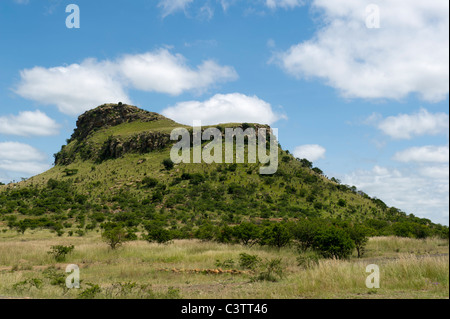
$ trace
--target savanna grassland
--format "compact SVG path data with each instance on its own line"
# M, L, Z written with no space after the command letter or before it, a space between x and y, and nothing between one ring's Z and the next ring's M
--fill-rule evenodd
M225 244L195 240L177 240L168 244L159 244L142 241L127 242L113 251L94 230L84 236L56 238L48 231L40 230L21 235L9 230L0 234L0 296L18 298L127 298L250 299L354 298L449 298L449 278L448 241L434 238L424 240L394 237L373 237L368 241L364 258L357 258L355 254L344 260L320 258L312 258L310 252L300 252L294 247L275 248L255 246L250 248L239 244ZM69 263L80 266L81 289L65 289L66 267ZM380 267L380 289L367 289L366 284L366 268L371 263ZM74 245L74 250L67 255L64 261L57 261L48 253L53 245ZM260 257L263 266L252 268L247 264L242 265L241 254ZM268 270L267 261L280 260L279 266L273 269L273 279L263 276Z

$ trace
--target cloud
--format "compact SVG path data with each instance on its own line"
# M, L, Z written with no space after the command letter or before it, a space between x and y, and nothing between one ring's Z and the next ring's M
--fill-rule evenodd
M135 89L146 91L152 91L174 95L178 95L186 91L196 90L201 91L218 82L232 81L238 78L236 71L232 67L226 66L221 66L211 60L205 61L195 69L190 68L187 64L185 58L179 54L171 54L167 49L163 49L153 52L136 55L127 55L123 57L119 63L120 71Z
M298 78L319 78L324 80L326 84L339 90L346 98L376 98L401 99L412 93L418 93L422 99L433 102L445 99L449 91L449 2L438 0L423 1L419 0L381 0L377 2L380 12L381 28L366 28L366 9L371 1L359 1L337 0L332 1L314 0L312 6L320 13L321 25L314 37L291 47L287 51L275 54L271 61L276 63L286 72Z
M162 114L180 123L188 125L192 125L194 120L198 120L202 121L202 125L211 125L223 123L240 123L244 122L266 124L270 125L278 120L286 117L273 111L271 105L255 96L249 96L238 93L230 94L218 94L205 101L192 101L182 102L163 110Z
M15 90L18 95L45 105L55 105L63 113L71 115L77 115L98 105L110 102L117 102L132 103L125 90L130 87L135 89L177 95L189 91L202 92L216 83L235 80L238 76L235 70L228 66L222 66L211 60L206 60L194 69L188 66L185 58L179 54L172 54L166 49L161 49L151 52L133 55L126 55L114 61L98 61L94 59L86 59L82 63L50 68L37 67L20 71L21 79Z
M32 175L40 173L50 168L50 164L46 163L47 156L43 153L30 145L16 142L1 142L0 145L0 174L5 174L5 172L1 172L1 170L6 171L7 176L9 172L17 172Z
M281 8L286 9L293 9L293 8L302 6L306 3L302 0L266 0L266 6L270 8L271 9Z
M353 185L373 197L377 197L384 201L387 205L396 207L404 211L408 214L411 213L419 217L431 219L432 221L448 225L449 209L449 196L448 165L444 166L435 166L415 168L393 169L377 166L370 170L359 170L344 176L341 180L344 184Z
M207 4L206 2L199 10L199 12L197 16L200 20L204 20L208 21L212 19L214 15L214 8Z
M36 67L24 70L20 72L21 80L15 92L23 97L40 103L44 105L56 105L60 112L71 115L77 115L93 107L109 102L116 102L121 101L125 103L130 103L130 100L124 90L123 85L116 76L116 66L112 63L107 61L99 62L94 59L86 59L82 63L50 68Z
M449 128L449 116L444 113L437 113L431 114L426 109L422 109L418 112L413 114L401 114L396 116L392 116L385 119L378 118L379 123L377 125L380 130L385 134L395 139L409 139L414 136L446 134Z
M429 163L449 163L449 146L424 146L422 147L413 147L396 153L393 159L400 162L406 162Z
M295 148L293 152L294 156L301 159L305 158L312 162L325 158L326 149L319 145L313 144L311 145L302 145Z
M54 120L50 118L44 113L43 113L38 110L34 112L28 111L20 112L18 116L0 116L0 134L16 135L23 136L44 136L57 135L60 126Z
M188 5L189 5L194 1L192 0L160 0L158 4L158 5L162 10L162 17L164 18L178 11L185 11Z

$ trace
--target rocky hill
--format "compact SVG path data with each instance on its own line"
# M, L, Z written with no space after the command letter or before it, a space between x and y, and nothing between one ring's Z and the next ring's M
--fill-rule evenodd
M30 224L56 225L75 224L83 233L87 227L93 229L105 222L122 223L128 227L139 227L150 222L173 230L175 237L184 238L196 237L197 231L211 232L221 225L235 225L247 220L255 223L306 220L327 220L363 224L370 230L371 234L382 235L397 234L416 237L424 237L435 234L448 235L448 228L408 214L396 208L387 206L382 200L374 198L353 186L343 185L336 179L325 176L321 170L305 159L298 159L279 146L278 150L279 164L276 173L268 176L259 174L260 164L245 163L241 164L196 164L182 163L174 166L170 159L170 151L174 141L170 141L170 133L174 128L185 127L161 115L124 104L106 104L89 111L80 116L72 136L55 156L55 167L24 182L0 187L0 216L15 225L15 219L31 219ZM261 124L229 123L217 125L222 130L227 127L269 127Z

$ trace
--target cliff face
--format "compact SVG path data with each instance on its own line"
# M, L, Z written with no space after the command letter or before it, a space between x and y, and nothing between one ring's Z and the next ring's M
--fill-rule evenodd
M99 155L99 160L102 161L108 159L118 158L127 153L147 153L156 150L165 148L171 143L170 138L170 134L166 134L158 132L143 132L127 138L115 137L111 136L103 145Z

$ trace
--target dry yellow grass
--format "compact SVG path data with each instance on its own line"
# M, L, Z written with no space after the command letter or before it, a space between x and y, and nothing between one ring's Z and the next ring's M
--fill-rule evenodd
M200 298L290 299L301 298L448 298L448 282L449 266L447 241L438 239L418 240L398 238L371 238L367 247L367 256L361 259L353 258L349 260L321 260L317 266L306 269L299 267L296 258L300 255L293 247L279 250L262 247L249 248L238 245L229 245L193 240L179 240L169 245L150 244L143 241L128 242L114 252L102 241L98 233L92 231L85 237L57 237L46 231L38 231L21 236L9 231L0 235L0 296L43 298L76 298L89 287L88 283L97 284L102 291L95 297L146 298L164 297ZM256 254L264 260L282 258L285 276L278 282L251 281L252 274L220 272L214 273L193 272L194 270L217 269L215 261L235 260L235 268L239 268L239 253ZM44 270L54 266L56 272L66 277L65 268L68 263L80 266L81 289L66 291L60 286L52 285ZM367 264L379 264L381 289L368 289L365 285ZM67 245L74 244L75 249L64 262L57 262L47 253L52 245ZM31 279L38 279L43 283L39 288L28 283L17 286L16 284ZM117 283L136 283L137 287L127 291Z

